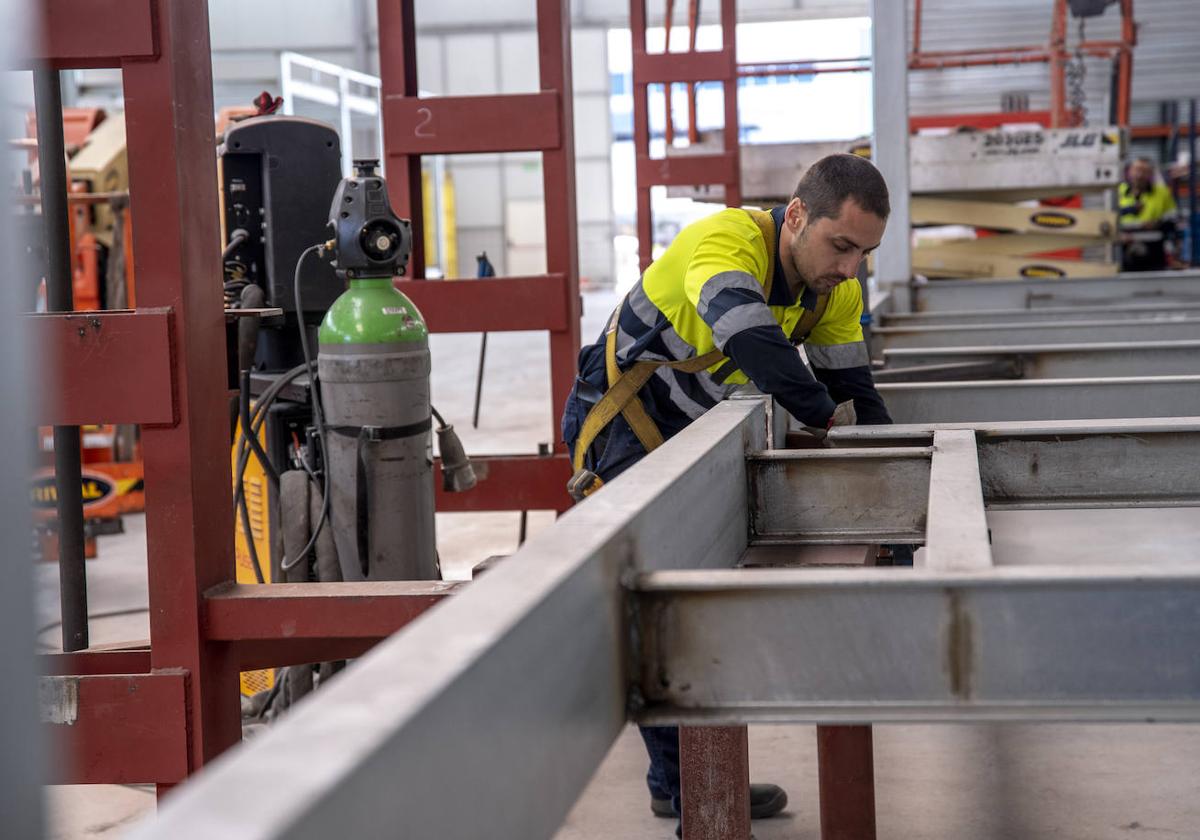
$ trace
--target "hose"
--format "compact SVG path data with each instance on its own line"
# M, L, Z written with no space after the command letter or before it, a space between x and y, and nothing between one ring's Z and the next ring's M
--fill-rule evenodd
M319 392L314 378L312 382L311 393L314 420L323 455L326 459L324 474L322 507L317 521L314 525L309 541L297 556L290 560L284 556L281 562L281 569L286 571L308 556L328 519L330 507L331 471L327 456L328 452L327 439ZM312 370L312 359L303 314L301 291L301 268L305 259L309 254L321 252L324 248L324 242L305 249L297 260L294 276L294 298L298 315L298 325L302 351L306 368Z

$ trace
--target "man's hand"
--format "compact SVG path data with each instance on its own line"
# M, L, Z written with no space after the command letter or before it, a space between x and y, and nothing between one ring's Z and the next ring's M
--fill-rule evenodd
M810 426L802 426L803 431L813 438L821 445L825 445L828 429L838 426L848 426L857 424L857 419L853 401L846 401L837 405L826 429Z
M837 426L849 426L858 424L854 405L852 400L848 400L837 405L837 406L829 424L830 428Z

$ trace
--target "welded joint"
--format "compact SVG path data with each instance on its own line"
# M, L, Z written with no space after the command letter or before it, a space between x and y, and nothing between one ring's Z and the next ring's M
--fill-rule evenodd
M972 696L975 661L973 620L969 610L963 605L963 592L953 589L946 589L947 617L945 640L944 665L948 678L950 691L956 697L962 700L971 700Z

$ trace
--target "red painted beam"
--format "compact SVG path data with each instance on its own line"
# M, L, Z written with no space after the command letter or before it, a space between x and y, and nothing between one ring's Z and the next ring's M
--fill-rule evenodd
M876 819L872 728L868 726L817 726L820 820L822 840L876 840Z
M400 95L385 95L383 104L388 156L535 151L555 150L561 145L561 127L560 98L556 90L527 94L420 98Z
M36 421L46 424L77 425L100 423L172 425L178 420L173 385L172 311L168 308L122 311L27 315L24 324L43 366L38 379L48 384L40 390L41 398Z
M734 62L730 50L674 53L634 53L632 63L634 85L666 83L716 81L730 80L736 75Z
M750 829L749 772L747 727L679 727L679 736L683 839L688 840L745 840L752 837Z
M436 508L439 512L518 510L553 510L561 513L570 508L573 502L566 490L566 484L574 471L565 453L552 456L471 456L478 480L475 489L461 493L451 493L441 490L440 459L435 466ZM561 406L554 406L556 418L561 410Z
M67 676L72 675L83 676L149 673L151 669L149 648L139 649L89 650L67 653L52 653L39 655L38 662L41 675Z
M680 155L662 158L640 157L637 162L637 179L639 188L655 186L689 186L711 184L734 184L740 181L735 155L725 154L706 154L702 155Z
M430 330L434 332L471 332L537 330L563 331L568 328L567 308L564 291L564 277L552 274L541 276L442 281L414 280L396 281L396 287L411 299L422 313Z
M205 593L205 636L208 641L228 643L234 660L242 670L356 657L406 625L462 585L458 582L416 581L409 582L343 583L312 583L257 585L228 583Z
M997 112L910 116L910 132L914 133L924 128L955 127L965 126L981 130L999 127L1006 124L1021 123L1036 123L1046 126L1050 125L1052 114L1048 111L1027 111L1023 112Z
M39 686L42 718L45 734L60 760L51 762L51 777L46 781L56 784L172 783L183 780L188 772L188 728L185 707L186 672L177 670L147 674L92 676L42 677Z
M265 585L227 583L205 593L205 636L208 641L224 641L339 638L380 639L392 634L458 588L462 583L449 581L390 581L386 582L284 583Z
M31 39L13 44L17 54L16 66L30 68L36 63L48 61L57 69L108 67L119 67L125 58L154 58L158 53L154 27L155 0L41 0L35 5L39 13L34 24L41 29L41 39Z

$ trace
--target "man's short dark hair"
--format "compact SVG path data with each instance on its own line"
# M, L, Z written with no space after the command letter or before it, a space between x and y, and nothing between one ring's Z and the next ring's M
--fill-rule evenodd
M863 210L886 220L890 212L888 189L885 181L875 166L865 158L852 154L834 154L821 159L811 166L802 177L793 195L804 202L810 222L822 218L837 218L845 201L851 198Z

